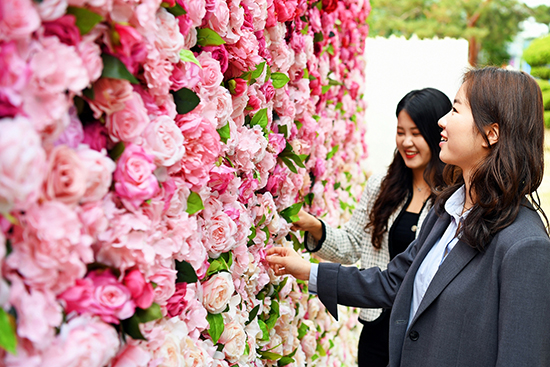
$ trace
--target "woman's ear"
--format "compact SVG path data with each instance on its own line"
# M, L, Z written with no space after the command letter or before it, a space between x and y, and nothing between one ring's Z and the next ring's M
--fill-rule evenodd
M499 138L499 126L497 123L493 123L485 128L486 137L490 147L494 145L498 142Z

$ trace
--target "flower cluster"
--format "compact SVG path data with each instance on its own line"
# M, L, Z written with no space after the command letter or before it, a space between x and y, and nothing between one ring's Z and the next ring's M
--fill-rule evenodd
M364 178L359 162L365 157L362 92L364 63L362 57L370 6L367 0L42 0L4 0L0 5L0 311L0 356L3 365L10 366L259 366L343 365L354 360L356 313L352 313L347 323L337 324L301 282L289 277L275 277L265 262L265 250L273 245L300 247L301 235L290 232L290 224L301 206L335 226L346 220L361 191Z

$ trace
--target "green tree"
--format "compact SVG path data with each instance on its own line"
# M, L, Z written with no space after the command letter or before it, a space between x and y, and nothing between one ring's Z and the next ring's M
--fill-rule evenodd
M532 11L519 0L371 0L372 11L369 17L370 31L371 36L388 36L393 35L409 37L414 33L420 38L444 37L463 38L469 40L469 61L471 65L486 64L500 65L508 61L510 56L507 51L507 46L520 30L520 22L532 15Z
M550 25L550 6L544 5L540 5L536 7L531 9L531 15L535 18L536 22L545 24Z
M531 75L543 79L550 79L550 34L533 40L529 46L523 51L523 57L527 63L531 66Z

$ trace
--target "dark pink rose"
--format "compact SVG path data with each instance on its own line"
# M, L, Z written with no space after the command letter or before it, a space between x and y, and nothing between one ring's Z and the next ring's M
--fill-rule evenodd
M264 94L266 101L266 102L270 102L274 96L275 94L275 90L270 80L269 82L265 83L259 88L262 93Z
M170 77L171 84L171 89L176 91L180 89L185 87L189 89L194 89L201 80L201 68L194 63L190 62L181 62L181 61L176 64L174 64L174 68Z
M11 118L16 116L16 115L20 114L21 110L17 107L11 104L11 103L7 96L4 95L0 93L0 115L2 118L9 117Z
M134 74L138 71L139 67L147 58L147 52L146 45L140 33L133 27L129 25L123 25L119 23L114 24L115 38L117 34L119 42L114 45L114 48L117 53L117 55L120 59L127 67L132 74Z
M123 280L123 284L127 287L131 294L136 306L142 309L147 309L152 305L154 296L154 291L152 285L146 281L142 273L138 270L132 270L126 274Z
M213 58L219 61L221 71L222 75L227 70L228 66L228 62L229 56L227 51L224 45L220 45L218 46L209 46L203 47L203 51L211 52Z
M59 18L54 21L48 22L43 22L44 32L44 36L54 36L58 37L61 42L71 46L75 46L79 43L81 38L79 30L75 24L76 19L72 14L67 14Z
M274 1L274 3L277 15L277 18L279 22L283 23L294 18L296 10L297 4L297 0L280 0L278 1Z
M92 123L84 126L83 134L84 132L83 143L88 144L90 148L99 151L107 147L107 142L108 132L105 126L98 121Z
M322 7L323 11L327 13L331 13L335 11L337 9L338 5L338 0L322 0Z
M166 304L167 313L171 317L179 316L187 307L187 300L186 302L185 297L187 290L187 283L176 283L176 290L172 296L168 300Z
M208 184L212 189L217 190L221 195L225 192L229 184L235 177L235 169L224 165L218 166L214 166L210 172L210 180Z

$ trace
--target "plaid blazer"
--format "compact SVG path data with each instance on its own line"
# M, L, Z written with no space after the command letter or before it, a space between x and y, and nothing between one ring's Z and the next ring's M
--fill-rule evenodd
M371 176L361 197L359 204L353 213L349 222L339 229L333 228L323 222L325 230L325 239L320 248L315 254L325 260L349 265L355 264L360 260L361 268L379 267L381 270L385 270L389 261L388 231L383 234L381 249L376 249L372 244L371 230L365 230L369 214L380 191L380 185L387 172L385 172ZM382 309L361 309L360 318L365 321L372 321L380 316ZM416 236L418 236L422 223L432 206L432 202L427 202L420 214ZM405 199L388 218L388 229L392 226L406 202ZM318 245L311 236L306 235L306 250L315 249Z

